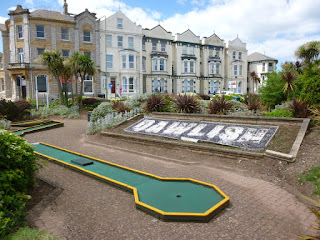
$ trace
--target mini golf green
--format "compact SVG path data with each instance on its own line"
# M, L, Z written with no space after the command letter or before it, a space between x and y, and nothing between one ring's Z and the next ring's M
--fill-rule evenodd
M51 128L60 127L64 125L64 123L62 122L51 120L31 120L33 121L29 121L14 123L12 123L11 126L20 127L26 127L24 128L12 131L12 133L19 134L17 135L23 136L24 134L38 131L50 129Z
M185 179L163 178L143 172L128 168L98 159L70 151L43 143L34 144L35 149L35 153L42 157L55 161L55 162L107 182L116 186L133 192L135 197L136 207L149 213L165 221L209 221L213 216L226 207L229 202L229 197L224 194L220 189L213 185L191 179Z

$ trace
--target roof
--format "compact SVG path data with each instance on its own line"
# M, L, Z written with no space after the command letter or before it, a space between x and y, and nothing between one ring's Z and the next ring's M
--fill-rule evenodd
M277 61L278 63L278 60L267 56L263 54L256 52L255 52L251 54L247 57L248 62L266 61Z
M50 19L54 20L67 21L74 21L74 19L72 16L65 14L64 14L61 12L48 10L40 9L39 9L32 12L31 11L30 17L39 18Z

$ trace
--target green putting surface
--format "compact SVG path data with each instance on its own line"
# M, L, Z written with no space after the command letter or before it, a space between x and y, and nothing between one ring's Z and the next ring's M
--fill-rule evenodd
M77 170L82 169L108 178L113 180L130 186L137 189L139 201L151 207L146 212L157 214L157 209L166 213L178 213L195 214L202 214L215 207L218 203L224 202L223 206L228 203L229 199L227 196L223 196L217 189L211 185L202 184L193 180L175 179L161 179L155 176L151 176L146 173L137 172L136 170L127 168L120 166L115 166L107 162L103 162L87 157L81 156L76 153L73 153L42 144L34 144L35 152L43 155L46 157L57 159L67 164L77 167ZM79 159L79 155L84 160L95 162L91 165L85 166L79 166L72 162L72 160ZM201 219L185 216L181 220L197 220L201 221ZM207 216L205 216L203 221L208 221ZM210 214L214 213L213 210Z
M49 123L53 121L46 119L44 120L31 120L20 122L15 122L11 123L11 126L16 127L24 127L33 126Z
M12 126L19 127L20 127L24 126L26 128L19 129L11 132L19 135L23 135L26 133L34 132L39 131L46 129L50 129L50 128L63 126L63 123L61 122L50 120L32 120L34 121L30 121L15 123L13 123Z

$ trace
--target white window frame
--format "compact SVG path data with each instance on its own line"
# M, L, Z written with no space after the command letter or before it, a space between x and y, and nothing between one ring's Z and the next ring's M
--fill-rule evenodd
M215 66L215 64L214 63L210 63L210 74L214 74Z
M23 26L21 25L17 25L17 33L18 39L23 39Z
M189 91L189 80L185 79L183 81L183 92L185 93Z
M184 63L184 73L188 73L188 64L189 66L188 61L185 60Z
M146 41L144 40L142 40L142 50L146 50L146 46L145 45Z
M209 88L210 94L216 94L219 89L219 82L217 81L211 80L209 83Z
M44 39L45 37L45 26L43 25L36 25L36 37L39 38ZM44 29L42 30L38 29L41 27ZM41 34L42 32L43 36L39 36L39 34Z
M24 63L24 49L22 48L18 48L18 53L19 63Z
M213 49L209 49L209 57L213 57Z
M153 81L153 92L160 92L160 81L156 78L154 79L153 79L152 83Z
M134 69L135 67L135 56L133 55L129 55L128 59L129 63L129 67L130 69Z
M126 69L127 67L126 63L127 59L127 56L126 55L122 55L122 69Z
M145 71L146 71L146 57L142 57L142 70Z
M64 41L69 41L70 39L69 29L67 28L61 28L61 40ZM67 30L66 31L66 32L63 31ZM64 38L65 37L67 38Z
M156 41L152 41L152 51L157 51L157 42Z
M243 66L241 65L239 65L239 76L242 76L243 74Z
M123 19L121 18L117 18L117 27L118 29L122 29L123 27Z
M242 60L242 52L239 52L238 55L238 59L241 60Z
M94 85L93 76L90 76L86 75L83 81L83 93L89 95L94 94ZM92 92L86 92L85 89L85 85L87 82L91 82L92 86Z
M108 47L112 47L112 36L113 35L109 34L104 35L106 36L106 46Z
M220 65L221 64L217 63L216 62L215 69L216 74L220 74Z
M194 61L190 61L189 65L190 63L190 73L194 73L195 71L195 62Z
M194 81L193 80L189 80L189 92L194 92Z
M90 43L91 41L91 32L87 30L84 30L83 33L83 42L85 42Z
M108 69L112 69L113 67L113 55L108 55L107 53L106 58L106 68ZM109 63L109 67L108 65Z
M117 40L118 44L117 43L118 48L123 48L123 36L119 36L121 35L117 36Z
M262 70L264 73L265 71L265 63L263 63Z
M134 93L135 91L135 81L134 77L129 77L128 80L128 92L130 93ZM132 83L131 81L132 79Z
M216 56L219 57L220 57L220 51L218 50L216 50Z
M161 51L164 52L166 51L166 43L165 42L161 42Z
M236 58L236 51L233 51L232 55L232 59L235 60Z
M161 71L165 71L165 59L161 58L159 60L159 70Z
M122 92L124 93L128 93L128 81L127 77L124 76L122 79L122 89L123 87Z
M128 37L128 48L133 49L134 47L134 37Z
M158 71L158 60L159 59L155 58L153 60L153 69L154 71Z
M238 76L238 65L234 65L234 76Z
M190 54L193 55L194 55L194 47L192 46L190 46Z
M182 54L187 54L187 45L183 45L182 48Z

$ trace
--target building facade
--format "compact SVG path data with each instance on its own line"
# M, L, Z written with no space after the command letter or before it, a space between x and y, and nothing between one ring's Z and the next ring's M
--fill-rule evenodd
M58 88L45 66L40 63L38 56L45 51L58 49L64 57L70 57L76 50L81 54L88 54L96 64L99 71L100 69L100 39L99 22L94 13L90 13L87 9L83 12L77 15L68 13L68 7L65 1L63 12L59 12L46 10L36 10L32 12L18 5L15 10L9 12L10 19L6 21L5 25L0 27L2 32L3 46L5 50L4 55L8 57L5 69L8 73L5 79L6 96L13 99L13 100L35 98L37 92L39 98L46 98L52 100L58 97ZM100 74L94 76L86 76L84 83L84 95L94 96L101 91Z
M248 88L250 93L258 93L258 91L259 87L265 84L267 79L267 74L276 71L276 65L279 61L275 59L267 56L261 53L255 52L248 56ZM254 79L249 75L254 71L258 79Z

